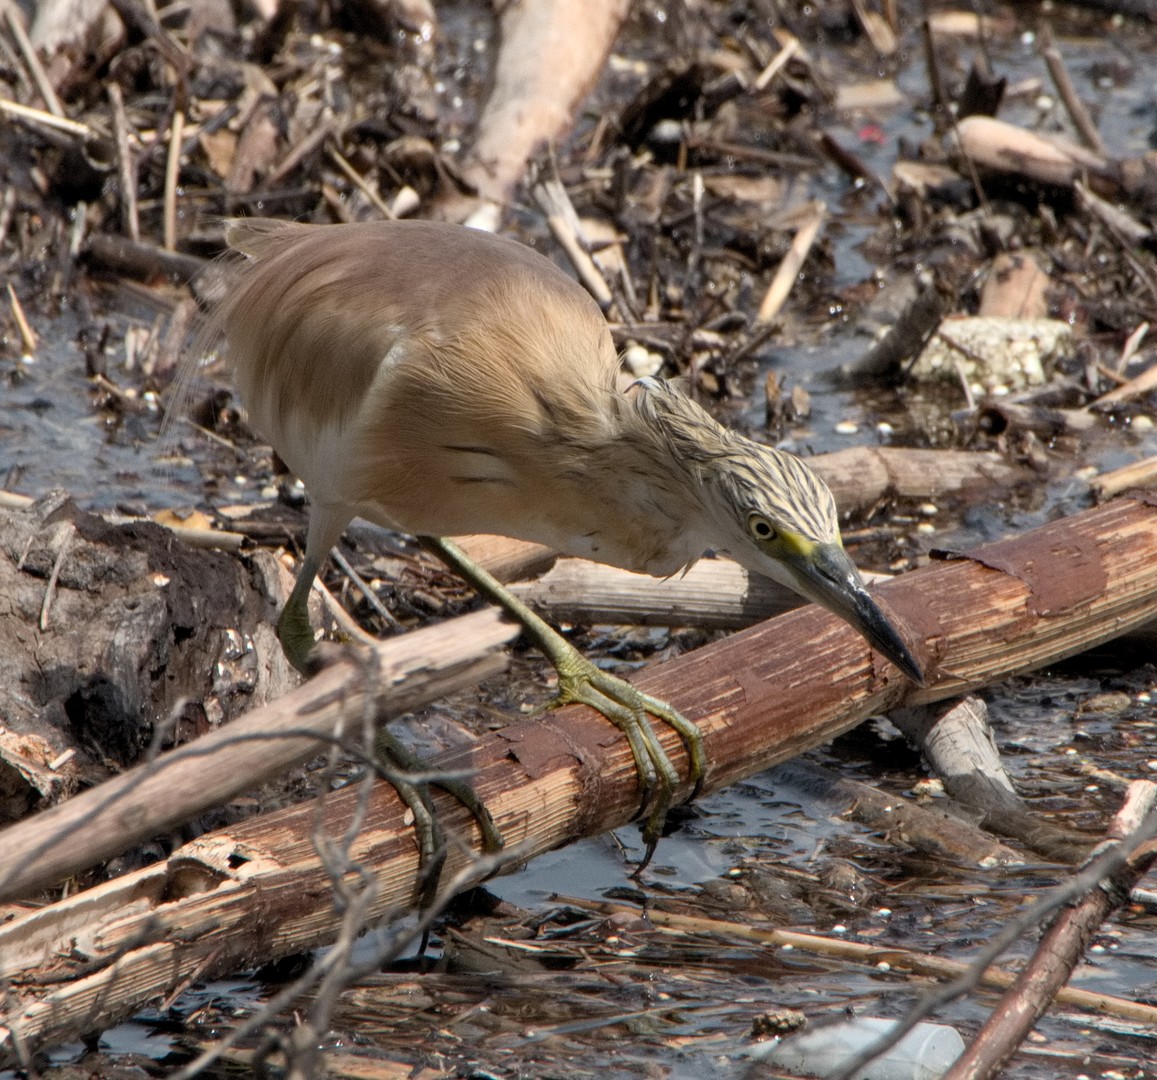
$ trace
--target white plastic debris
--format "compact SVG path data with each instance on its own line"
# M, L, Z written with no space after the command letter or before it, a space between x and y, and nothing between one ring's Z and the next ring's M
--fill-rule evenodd
M822 1025L769 1044L760 1045L749 1051L750 1056L780 1068L822 1078L835 1074L863 1050L891 1030L896 1021L881 1018L857 1017L840 1023ZM864 1069L855 1074L855 1080L938 1080L965 1050L964 1040L953 1027L921 1022L891 1049Z

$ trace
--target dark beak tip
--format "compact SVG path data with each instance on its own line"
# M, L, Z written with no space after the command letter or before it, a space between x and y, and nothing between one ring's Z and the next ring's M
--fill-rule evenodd
M920 663L916 660L907 644L893 628L889 637L895 639L889 642L890 646L885 655L900 671L906 678L918 687L924 687L928 684L925 673Z
M905 664L900 666L901 672L914 684L918 687L923 688L928 685L926 676L922 669L911 656L907 656Z
M873 601L871 616L865 620L867 627L862 631L872 645L908 679L917 686L924 687L927 683L923 669L894 625Z
M808 595L847 622L863 636L872 647L888 660L910 681L920 688L927 685L926 675L893 622L868 591L847 555L841 548L826 551L827 562L813 568L809 578L813 585L819 584L818 592L800 588L803 594Z
M918 687L924 688L928 683L921 667L904 644L900 642L889 642L890 648L882 649L876 644L877 650L909 681Z

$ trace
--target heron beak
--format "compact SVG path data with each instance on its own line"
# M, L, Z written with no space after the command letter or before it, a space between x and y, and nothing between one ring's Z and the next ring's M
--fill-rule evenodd
M839 543L816 544L809 552L790 559L787 564L793 576L795 586L800 593L842 618L860 633L876 649L913 682L922 687L925 683L923 672L900 635L868 592L858 570Z

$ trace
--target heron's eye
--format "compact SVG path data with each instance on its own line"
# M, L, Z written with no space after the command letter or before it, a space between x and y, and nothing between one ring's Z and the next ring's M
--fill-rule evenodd
M751 514L748 520L748 528L753 538L759 541L767 542L775 540L777 536L777 532L775 528L766 518L759 514Z

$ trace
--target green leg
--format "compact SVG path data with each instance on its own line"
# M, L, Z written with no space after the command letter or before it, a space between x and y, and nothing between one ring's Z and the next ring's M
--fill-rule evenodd
M380 772L398 791L400 797L413 815L420 853L421 895L424 903L432 900L437 887L445 851L428 790L429 783L436 784L464 805L477 821L483 837L484 849L489 853L500 851L505 843L491 815L469 784L454 778L424 780L416 783L406 778L406 774L421 774L429 771L425 763L400 743L382 726L375 737L374 753ZM314 633L309 621L308 600L315 579L320 569L321 559L307 551L297 580L278 621L277 632L286 656L296 669L307 677L317 673L320 666L314 647Z
M313 584L320 569L320 559L308 553L304 559L295 584L278 620L277 631L284 653L294 668L307 677L316 674L319 666L314 651L315 639L308 612L308 601Z
M643 811L650 809L642 832L647 850L639 869L643 869L652 857L680 776L655 734L648 717L648 713L668 723L682 738L690 759L689 773L697 791L707 769L701 730L666 702L642 693L625 680L604 672L583 656L555 630L448 539L423 537L423 543L470 583L485 597L503 608L522 625L527 635L555 666L559 676L558 704L583 703L597 710L620 729L627 738L637 766Z

